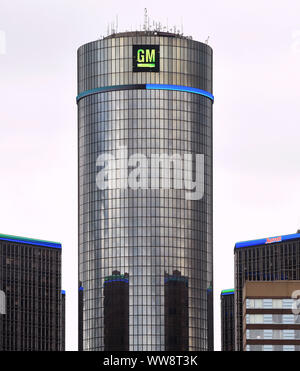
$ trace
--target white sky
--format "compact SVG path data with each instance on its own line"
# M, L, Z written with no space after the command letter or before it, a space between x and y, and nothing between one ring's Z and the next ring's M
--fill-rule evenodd
M119 18L119 31L140 28L145 6L151 18L170 25L184 26L184 33L199 41L204 41L210 36L209 43L214 49L214 238L215 320L215 349L220 350L220 290L233 287L233 247L237 241L296 232L300 225L300 163L299 128L300 106L300 4L299 0L262 0L242 1L238 0L190 1L153 1L49 0L0 0L0 203L0 233L11 234L58 241L63 244L63 287L67 293L67 350L77 350L77 112L75 100L76 94L76 50L82 44L107 34L107 24Z

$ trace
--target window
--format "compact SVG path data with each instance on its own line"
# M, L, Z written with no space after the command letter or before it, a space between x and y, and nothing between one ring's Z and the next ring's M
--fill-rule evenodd
M295 339L295 330L283 330L283 339Z
M293 345L284 345L283 347L283 351L295 351L295 346Z
M264 345L263 347L263 351L273 351L273 346L271 345Z

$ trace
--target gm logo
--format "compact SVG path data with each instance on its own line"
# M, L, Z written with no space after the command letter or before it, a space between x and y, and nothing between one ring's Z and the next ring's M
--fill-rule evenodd
M159 55L160 51L159 49L159 45L134 45L133 48L133 72L159 72L160 68L159 63Z

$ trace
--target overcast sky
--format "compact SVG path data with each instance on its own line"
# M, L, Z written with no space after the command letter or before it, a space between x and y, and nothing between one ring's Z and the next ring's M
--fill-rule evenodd
M11 234L57 241L63 243L63 286L67 295L67 313L66 346L68 350L77 350L77 160L76 51L81 44L94 40L107 33L107 25L118 17L119 31L137 29L143 24L143 16L145 6L151 18L165 25L175 25L196 40L205 41L209 35L209 43L214 49L214 271L215 307L215 349L220 350L220 290L233 287L233 249L236 241L293 233L300 229L300 126L300 17L300 0L227 0L174 2L169 0L159 1L43 0L0 0L0 173L0 233Z

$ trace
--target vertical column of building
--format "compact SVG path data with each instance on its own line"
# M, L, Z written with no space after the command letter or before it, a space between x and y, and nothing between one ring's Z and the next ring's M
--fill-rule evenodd
M129 351L129 277L127 273L121 275L119 271L113 271L111 276L106 277L104 281L104 351Z
M235 351L235 327L234 304L234 289L229 289L227 290L223 290L220 297L221 303L221 351Z
M78 351L83 351L83 300L84 290L82 286L82 282L80 281L79 280L78 297Z
M182 273L178 271L174 271L172 275L165 273L165 346L167 351L188 351L188 327L189 329L188 320L188 278L180 275Z
M213 285L212 281L208 281L212 284L208 287L207 292L207 329L208 347L207 351L214 351L214 310L213 299L214 301L213 293L213 289L212 285Z
M61 295L61 317L60 315L61 321L61 351L65 351L65 321L66 315L65 317L66 311L66 306L65 308L66 302L66 294L65 290L62 290Z

